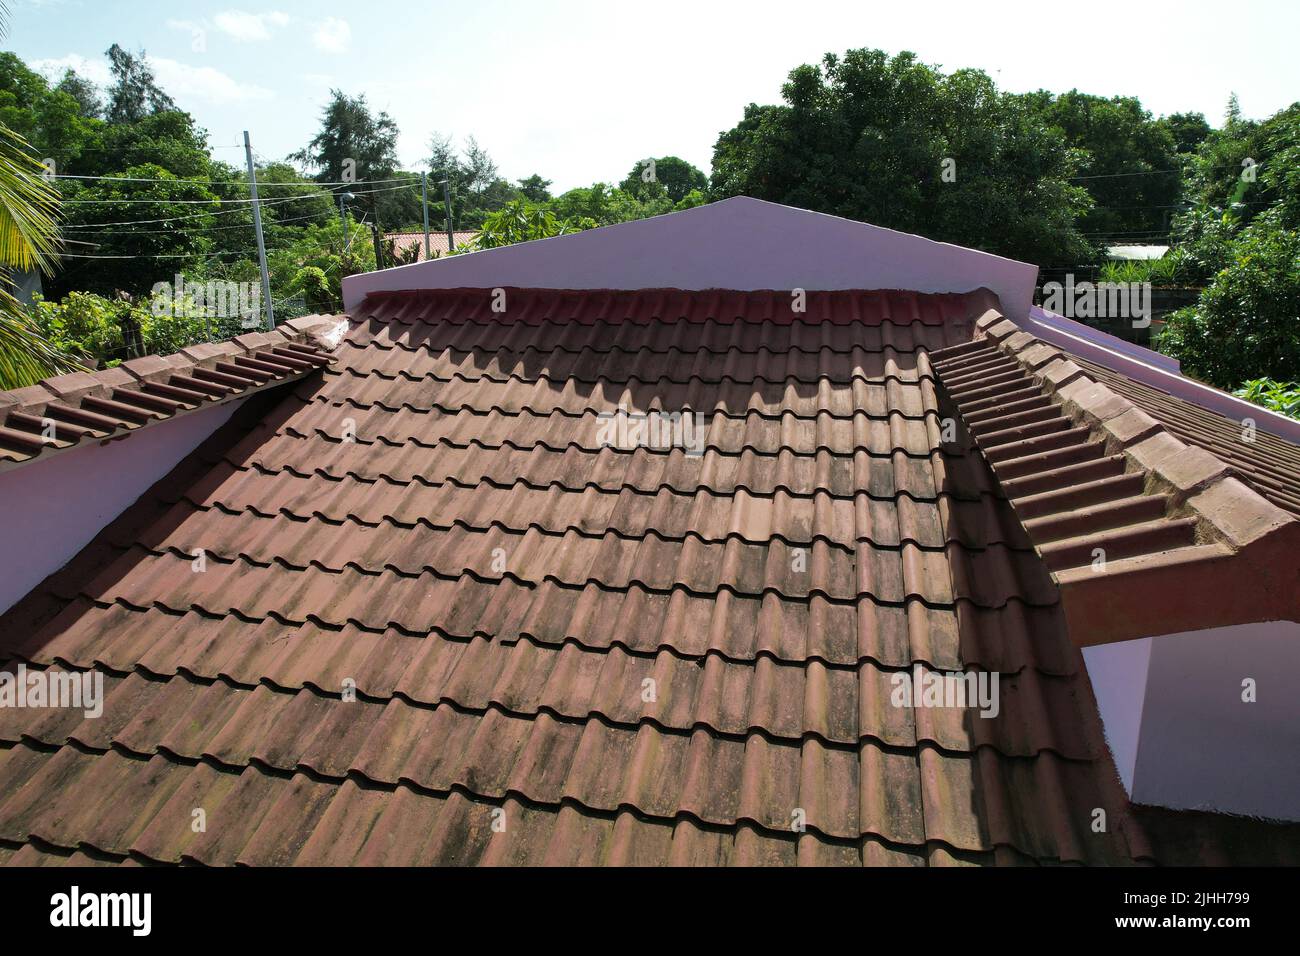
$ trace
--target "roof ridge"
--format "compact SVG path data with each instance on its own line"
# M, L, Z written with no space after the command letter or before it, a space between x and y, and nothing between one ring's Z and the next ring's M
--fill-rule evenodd
M0 472L77 446L87 439L101 441L123 436L154 423L227 402L302 377L333 362L328 354L330 331L338 325L337 318L315 315L289 321L273 331L250 332L221 343L197 343L168 356L148 355L129 360L116 367L57 375L23 388L0 392Z
M1061 494L1051 511L1019 516L1060 588L1073 640L1081 646L1232 624L1300 618L1300 574L1293 557L1300 544L1300 522L1237 478L1231 465L1204 448L1190 444L1075 361L1067 352L1027 332L992 308L978 320L972 342L932 353L942 388L956 404L981 451L1015 508L1018 499ZM1098 527L1064 541L1044 535L1044 516L1063 517L1080 505L1067 492L1087 485L1089 509L1135 492L1131 485L1096 495L1102 478L1141 475L1141 495L1164 501L1163 515L1151 521L1151 508L1110 509ZM1032 409L988 419L987 399L997 392L1023 391L1026 381L1039 389L1042 398L1025 400ZM1051 438L1068 430L1075 436L1048 450L1023 457L998 456L998 448ZM1227 589L1236 596L1230 603L1215 598ZM969 412L972 398L982 399L980 412ZM999 384L984 385L991 375Z

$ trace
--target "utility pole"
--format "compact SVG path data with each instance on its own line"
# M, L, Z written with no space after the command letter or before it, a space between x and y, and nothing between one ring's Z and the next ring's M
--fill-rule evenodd
M370 198L372 212L374 216L374 221L372 229L376 264L376 270L386 269L382 229L378 209L378 197L372 193Z
M385 268L384 263L384 259L383 244L381 239L380 226L377 217L375 222L372 226L372 234L376 264L376 269L380 270Z
M268 267L266 257L256 178L249 134L245 129L244 136L248 174L251 193L251 201L258 251L262 285L262 291L265 302L265 323L267 330L273 330L275 326Z
M441 182L443 189L446 223L446 232L449 252L455 250L454 242L452 218L452 209L449 188L448 179L444 178Z
M346 211L346 205L348 201L355 199L355 195L350 192L343 192L340 196L340 219L343 238L343 250L342 255L345 257L349 250L352 236L347 224Z
M423 214L425 256L426 261L431 258L430 245L430 238L429 215L427 193L427 173L421 171L421 194Z

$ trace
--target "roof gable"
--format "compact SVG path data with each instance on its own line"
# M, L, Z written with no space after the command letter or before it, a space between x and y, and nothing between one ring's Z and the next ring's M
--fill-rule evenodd
M344 278L344 307L354 311L371 292L422 289L520 287L548 289L829 290L905 289L923 293L964 293L983 287L996 293L1007 315L1024 316L1029 308L1038 269L1033 265L864 223L744 197L735 198L648 219Z

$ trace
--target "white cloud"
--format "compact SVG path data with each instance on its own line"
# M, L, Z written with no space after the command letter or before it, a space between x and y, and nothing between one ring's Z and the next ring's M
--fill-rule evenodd
M313 43L318 50L330 53L345 53L351 41L351 27L347 21L334 17L329 17L317 23L312 36Z
M239 10L228 10L217 14L213 17L216 28L238 41L243 42L265 41L271 37L271 28L282 28L288 24L290 19L286 13L275 11L254 14Z
M285 27L292 19L284 12L274 11L254 14L239 10L229 10L216 14L213 19L189 20L167 19L167 26L171 29L190 33L193 41L192 48L195 52L206 52L206 35L214 31L224 34L239 43L252 42L262 42L271 39L272 29Z
M241 83L222 71L208 66L194 66L171 59L150 55L147 61L160 87L184 105L185 101L198 100L219 104L267 99L273 97L272 91L253 84ZM69 54L62 57L33 60L30 67L55 81L69 68L101 87L107 87L111 81L111 75L107 62L101 59L91 60L76 54Z
M47 77L57 80L61 77L65 70L70 68L84 78L98 85L105 85L110 81L111 75L107 63L102 59L90 60L77 54L69 54L59 58L36 59L30 62L30 66Z
M170 59L150 56L149 62L161 87L179 101L198 99L218 104L266 99L273 95L271 91L254 84L241 83L222 71L208 66L197 67Z

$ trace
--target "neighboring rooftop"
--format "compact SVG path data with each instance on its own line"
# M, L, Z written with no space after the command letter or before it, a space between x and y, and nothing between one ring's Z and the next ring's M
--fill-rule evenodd
M422 230L415 232L392 232L383 234L385 241L391 243L397 254L405 256L413 248L417 250L417 258L413 261L426 261L425 234ZM428 248L433 257L447 256L449 249L447 232L430 230ZM476 230L454 231L452 235L456 249L460 249L471 241L479 234Z
M1107 257L1114 260L1134 260L1141 261L1158 260L1168 253L1170 247L1166 245L1152 244L1132 244L1128 245L1112 245L1107 247Z

